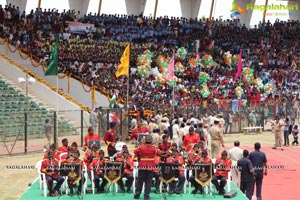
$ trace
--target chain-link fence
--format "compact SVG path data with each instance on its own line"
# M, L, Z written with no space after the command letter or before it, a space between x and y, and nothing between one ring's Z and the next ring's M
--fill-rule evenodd
M0 119L0 132L1 140L0 155L39 151L53 143L54 143L58 146L61 145L61 139L65 137L72 138L68 140L72 142L74 141L82 146L84 142L84 137L87 133L88 126L91 126L89 119L89 114L84 112L81 110L56 110L56 111L39 108L39 110L28 110L28 112L3 112L3 113ZM103 108L98 112L99 125L96 131L103 137L105 133L109 128L109 122L113 121L117 122L117 133L121 140L125 140L128 135L128 112L123 109L115 109ZM50 126L49 130L50 141L48 141L46 131L46 126Z
M198 118L201 116L206 117L210 115L214 116L220 114L221 114L225 121L225 125L227 128L226 133L237 133L241 132L243 127L254 126L263 127L263 130L265 130L267 120L272 119L276 116L281 118L285 117L289 117L292 124L295 124L295 121L299 115L298 107L293 107L293 103L288 101L273 101L266 103L254 104L250 104L243 100L216 100L216 101L208 105L204 102L200 105L180 105L170 109L170 106L162 105L158 107L153 107L154 113L166 113L170 116L173 116L173 110L175 115L182 115L186 118L193 116Z

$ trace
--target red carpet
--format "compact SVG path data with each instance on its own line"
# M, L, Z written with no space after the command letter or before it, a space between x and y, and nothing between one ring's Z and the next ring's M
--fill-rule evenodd
M283 151L279 149L272 149L272 147L266 146L262 146L261 151L265 152L267 157L269 169L268 170L268 175L264 177L263 183L262 194L263 200L294 200L299 199L298 193L299 195L300 165L300 160L298 159L300 154L300 146L296 146L284 147ZM252 151L254 147L246 146L241 147ZM253 200L256 200L255 191L254 193Z

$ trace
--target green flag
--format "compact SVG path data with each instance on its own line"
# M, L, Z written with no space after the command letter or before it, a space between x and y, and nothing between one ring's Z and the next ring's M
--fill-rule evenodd
M117 101L117 98L115 94L114 94L109 103L109 108L113 108Z
M47 66L45 72L45 76L57 76L58 72L58 42L56 41L51 54L50 57L50 61Z

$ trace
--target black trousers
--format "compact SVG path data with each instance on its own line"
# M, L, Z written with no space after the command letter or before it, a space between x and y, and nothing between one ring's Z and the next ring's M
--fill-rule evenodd
M202 193L203 192L203 188L202 187L199 183L195 181L195 179L194 175L193 175L189 177L189 182L190 180L192 187L193 185L196 191L199 189Z
M96 189L99 191L104 191L104 187L106 186L107 182L107 180L105 179L103 174L94 174L94 180L93 180L95 184ZM100 177L102 180L101 186L100 186L99 182L100 184Z
M132 185L134 178L133 179L133 174L123 174L122 178L118 181L118 183L121 189L124 189L124 184L122 180L123 176L124 177L127 179L125 183L126 187L127 187L127 191L130 191L130 189Z
M241 181L240 185L240 189L246 196L249 200L251 200L253 195L254 185L254 181Z
M218 192L225 192L224 188L226 184L227 180L227 178L223 176L213 176L212 182L216 188ZM220 180L220 183L217 181Z
M151 188L151 184L153 176L153 171L145 170L138 170L138 179L137 179L135 195L140 195L142 191L143 185L144 183L145 185L144 198L149 198L150 196Z
M173 191L177 191L181 192L183 188L185 182L185 178L184 174L180 174L176 177L178 178L178 183L176 188L176 184L175 180L170 183L170 190Z
M60 188L65 179L63 177L59 176L56 179L51 177L52 176L46 176L46 180L48 188L50 193L54 191L52 190L54 190L58 191ZM53 189L53 180L56 180L57 183Z
M264 176L262 172L258 172L260 173L256 173L255 176L255 181L256 193L256 197L258 198L262 198L261 195L262 188L263 176Z
M293 145L296 144L298 145L299 144L298 141L298 137L294 137L294 141L292 143Z
M289 145L289 131L284 131L284 145Z
M160 182L159 176L160 178L160 173L158 172L154 172L153 175L154 179L155 177L155 181L154 185L156 190L159 190L160 184L161 180Z

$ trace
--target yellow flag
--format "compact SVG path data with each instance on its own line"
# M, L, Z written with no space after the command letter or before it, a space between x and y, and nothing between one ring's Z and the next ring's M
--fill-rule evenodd
M129 75L129 71L130 55L130 44L128 44L123 53L122 57L120 58L120 62L121 62L117 69L116 74L115 72L116 77L118 77L122 75Z

